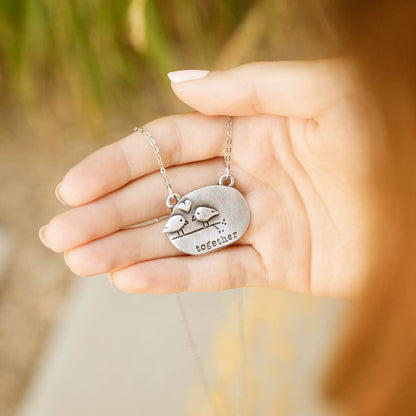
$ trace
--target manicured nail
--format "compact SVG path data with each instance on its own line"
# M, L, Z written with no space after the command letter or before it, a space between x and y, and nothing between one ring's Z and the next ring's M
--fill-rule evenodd
M211 71L203 70L182 70L178 71L170 72L167 74L170 80L174 83L179 83L203 78Z
M48 225L45 225L39 229L39 238L42 243L48 248L50 248L46 241L46 239L45 232Z
M108 275L108 279L111 284L115 286L113 273L111 272L109 272Z
M62 182L61 182L56 186L55 191L56 198L60 201L58 202L60 202L65 205L67 205L67 204L64 200L60 194L60 188L62 184Z

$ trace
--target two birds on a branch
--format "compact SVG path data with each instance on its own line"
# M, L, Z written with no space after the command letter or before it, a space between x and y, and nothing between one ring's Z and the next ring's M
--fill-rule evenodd
M182 215L176 214L169 218L162 231L164 233L168 233L179 232L185 225L189 223ZM209 224L209 220L220 213L214 209L206 207L197 207L195 213L195 217L197 221L201 222L205 228Z

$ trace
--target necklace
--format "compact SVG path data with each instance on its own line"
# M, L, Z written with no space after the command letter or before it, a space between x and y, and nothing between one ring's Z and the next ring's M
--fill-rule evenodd
M166 201L167 207L171 209L171 213L162 231L166 234L174 246L183 252L192 255L203 255L226 247L240 239L247 229L250 221L250 213L247 203L241 193L234 188L235 178L230 175L232 132L233 125L231 116L228 116L226 146L224 158L225 164L225 172L219 177L218 184L205 186L190 192L182 197L173 192L156 142L149 132L140 127L135 127L134 131L142 133L151 145L156 157L168 194ZM189 344L207 400L214 415L222 415L219 410L210 392L209 386L187 316L182 299L179 293L176 297L181 317ZM244 411L243 399L244 383L244 344L243 321L243 291L239 288L238 295L238 336L240 348L239 382L236 399L237 405L236 416L242 416Z
M201 255L221 249L237 241L246 232L250 219L250 212L247 204L241 193L234 188L234 178L230 174L230 170L232 135L232 119L228 115L226 148L224 157L225 163L225 172L220 177L217 185L210 185L193 191L183 196L173 192L167 176L166 170L163 164L159 150L153 137L140 126L133 129L143 134L149 142L156 156L168 195L166 202L167 207L172 210L168 220L162 232L167 234L173 245L183 252L193 255Z

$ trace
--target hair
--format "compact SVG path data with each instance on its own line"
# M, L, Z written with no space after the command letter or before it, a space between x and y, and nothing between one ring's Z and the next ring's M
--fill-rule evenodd
M367 286L356 308L352 321L342 339L324 383L325 395L350 415L370 416L399 415L416 415L416 2L397 0L343 0L330 6L328 18L345 52L355 58L364 85L375 99L375 104L384 122L384 134L377 134L374 138L373 183L378 210L374 238L374 263L367 281Z

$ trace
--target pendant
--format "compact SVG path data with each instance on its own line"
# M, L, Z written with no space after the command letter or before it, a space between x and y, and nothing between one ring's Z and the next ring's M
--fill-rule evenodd
M167 234L173 245L183 252L193 255L201 255L215 251L234 243L243 236L248 227L250 220L250 213L247 203L241 193L232 186L228 185L211 185L193 191L181 197L173 207L171 214L162 232Z

